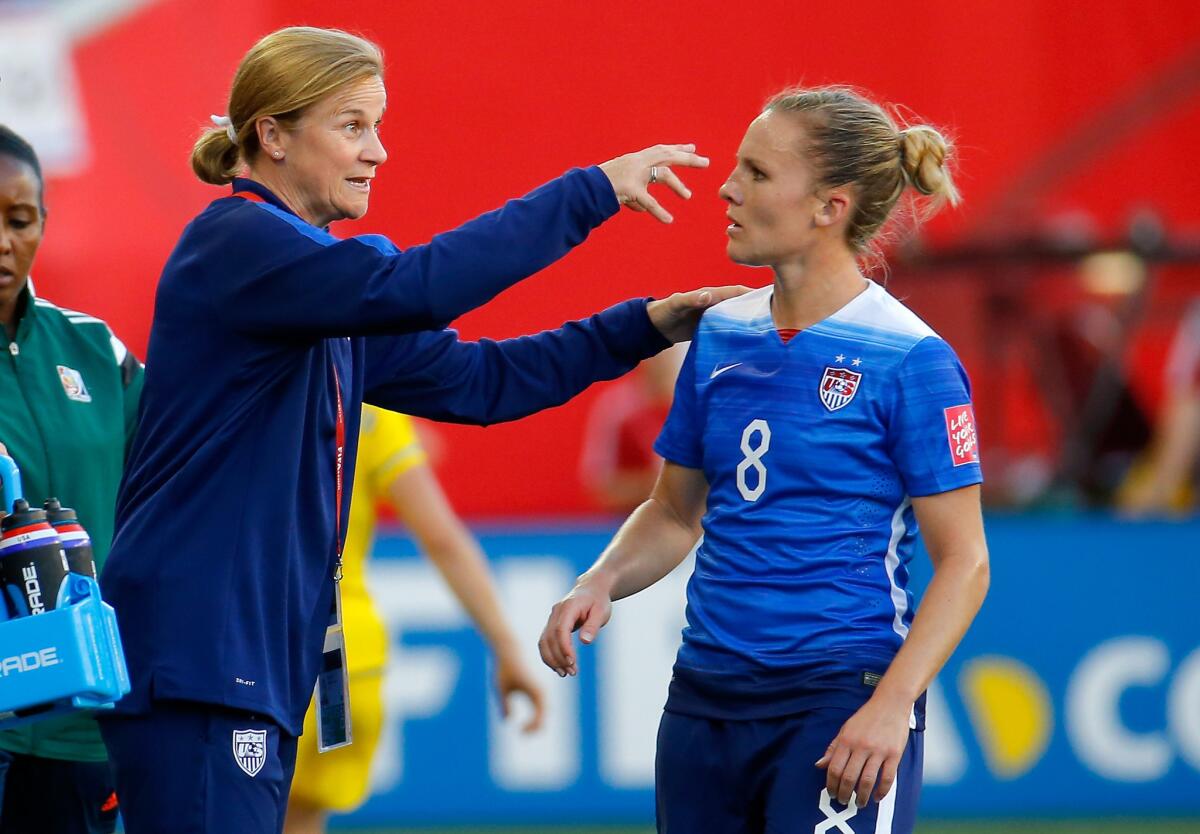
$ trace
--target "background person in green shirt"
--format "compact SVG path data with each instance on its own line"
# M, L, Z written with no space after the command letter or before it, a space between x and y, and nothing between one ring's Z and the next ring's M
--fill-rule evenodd
M25 495L35 507L51 496L74 509L91 536L98 570L111 547L116 499L128 440L132 436L143 375L141 363L128 352L103 321L35 297L29 275L45 228L44 183L36 153L21 137L0 124L0 448L20 466ZM117 801L105 749L94 720L88 714L79 713L0 731L0 834L40 831L61 834L113 832L117 816Z

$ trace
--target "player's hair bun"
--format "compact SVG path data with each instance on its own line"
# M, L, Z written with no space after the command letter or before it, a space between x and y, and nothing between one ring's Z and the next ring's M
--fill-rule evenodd
M950 148L944 137L934 128L924 125L915 125L899 132L900 162L906 183L923 195L932 196L939 202L959 203L959 195L948 170L946 163Z

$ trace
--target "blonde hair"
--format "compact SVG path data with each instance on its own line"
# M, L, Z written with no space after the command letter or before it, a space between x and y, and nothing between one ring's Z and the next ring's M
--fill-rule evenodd
M763 111L796 114L803 119L808 141L805 156L813 161L822 187L852 186L856 200L847 230L847 242L857 255L873 253L872 242L890 217L904 190L910 187L929 200L920 214L926 219L947 203L958 205L960 198L949 169L951 143L936 129L925 124L902 127L883 108L849 87L834 86L808 89L790 88L770 98Z
M218 186L231 182L243 166L252 162L260 149L256 123L260 117L273 116L286 127L293 125L308 107L342 86L367 77L384 75L382 51L372 42L339 30L304 27L291 27L278 30L264 37L247 52L240 63L233 80L227 112L238 141L235 145L224 126L206 129L196 142L191 155L192 168L200 180Z

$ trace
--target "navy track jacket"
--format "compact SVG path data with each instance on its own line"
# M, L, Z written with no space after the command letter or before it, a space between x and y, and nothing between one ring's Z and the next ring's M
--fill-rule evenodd
M362 402L438 420L485 424L511 420L562 403L595 381L616 377L668 344L649 321L644 300L629 301L555 331L510 340L463 342L447 324L564 255L619 209L613 190L599 168L576 170L424 244L401 251L379 236L338 239L296 217L268 189L247 180L234 181L234 196L218 199L189 224L165 267L157 291L138 426L118 500L116 537L101 579L105 597L116 609L134 688L117 713L144 713L156 698L214 703L270 716L291 734L299 734L315 681L333 595L339 530L345 532ZM345 414L346 461L341 506L336 508L336 416L339 391Z

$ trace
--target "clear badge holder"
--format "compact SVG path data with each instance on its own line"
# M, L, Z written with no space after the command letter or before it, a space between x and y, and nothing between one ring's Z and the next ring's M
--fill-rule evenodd
M349 680L342 616L340 581L335 586L334 602L330 614L330 622L326 630L320 671L317 680L314 698L316 713L318 752L323 753L352 743L352 727L350 711Z

